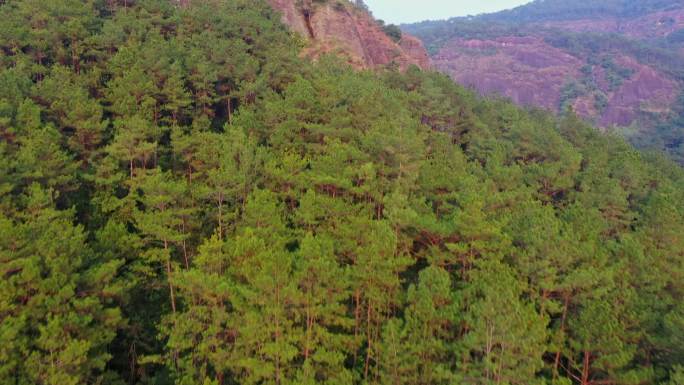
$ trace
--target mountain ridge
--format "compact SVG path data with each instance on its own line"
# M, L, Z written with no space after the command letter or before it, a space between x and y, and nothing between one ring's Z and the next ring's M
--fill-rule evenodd
M507 10L494 13L479 15L479 18L492 21L525 22L532 22L542 20L560 20L575 19L584 17L595 18L615 17L624 18L637 17L644 14L671 10L680 6L684 6L684 0L643 0L639 1L631 0L577 0L570 2L562 0L534 0L529 3Z

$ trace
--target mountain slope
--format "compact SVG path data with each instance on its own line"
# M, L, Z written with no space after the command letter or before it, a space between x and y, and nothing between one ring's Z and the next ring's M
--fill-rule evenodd
M539 0L518 8L493 14L402 26L405 30L421 38L429 49L433 65L456 80L484 94L499 94L509 97L518 104L540 107L561 113L570 106L580 115L603 127L629 127L635 143L663 148L680 156L684 151L675 143L666 143L657 133L677 119L675 106L684 88L684 2L652 0L643 1L627 0L575 1Z

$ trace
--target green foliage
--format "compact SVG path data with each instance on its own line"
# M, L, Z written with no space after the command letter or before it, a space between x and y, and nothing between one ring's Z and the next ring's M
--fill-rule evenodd
M684 91L679 96L668 120L659 124L656 128L655 134L650 138L634 138L633 141L647 148L663 149L668 153L672 155L673 159L680 163L684 162L684 140L682 140L684 132Z
M561 90L560 102L559 107L559 111L565 112L569 108L571 108L574 101L579 97L584 95L587 91L585 87L581 85L574 81L570 81L565 84Z
M536 312L533 305L521 299L522 289L519 282L510 269L496 261L481 262L471 275L472 283L462 290L460 302L464 303L463 322L465 331L461 342L457 345L463 357L459 366L466 376L479 379L478 383L486 384L499 383L537 382L534 375L544 366L541 357L545 347L547 319Z
M684 368L683 370L681 366L676 366L673 371L671 375L671 378L669 384L678 384L684 382Z
M10 384L444 384L641 383L679 383L683 356L684 173L666 160L638 152L618 138L599 133L570 113L558 120L542 112L522 110L503 100L478 98L443 75L413 68L405 72L356 72L330 57L313 64L300 59L291 36L263 0L197 1L180 8L164 0L126 1L19 0L0 2L0 278L0 382Z
M450 326L457 322L457 309L449 273L441 268L427 267L419 273L418 284L410 286L407 293L407 303L403 321L398 319L389 321L384 328L380 364L381 372L380 383L387 384L405 383L418 384L449 384L458 380L458 376L453 370L455 354L454 347L447 343Z
M30 186L20 217L10 218L3 215L0 219L0 226L4 235L0 248L0 257L4 278L0 284L2 324L0 330L4 343L0 351L3 363L0 369L0 378L3 383L69 384L94 383L106 378L107 363L111 357L107 347L122 324L121 313L112 299L119 294L115 281L123 261L115 259L101 259L87 246L87 237L82 227L71 224L73 212L54 210L53 203L55 192L34 184Z
M393 24L388 24L390 25L384 25L383 28L384 33L392 39L393 41L398 42L400 41L402 37L402 33L401 29L397 26Z

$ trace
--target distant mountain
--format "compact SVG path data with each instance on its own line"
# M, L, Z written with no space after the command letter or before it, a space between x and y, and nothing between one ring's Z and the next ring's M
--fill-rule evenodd
M639 17L645 14L679 9L684 4L683 0L575 0L571 1L565 0L535 0L525 5L509 10L480 16L481 19L515 23L528 22L574 20L584 18L592 18L596 19L610 17L628 18Z
M680 123L684 120L680 115L684 108L684 0L644 0L537 0L523 6L498 13L405 25L403 30L420 38L428 48L433 65L456 80L485 94L499 94L509 97L519 104L540 107L560 112L572 108L575 112L602 127L615 127L639 146L665 149L680 160L684 160L684 129Z

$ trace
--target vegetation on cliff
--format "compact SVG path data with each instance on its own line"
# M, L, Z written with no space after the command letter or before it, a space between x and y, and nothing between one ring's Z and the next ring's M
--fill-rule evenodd
M0 383L55 385L98 384L582 384L679 384L683 375L684 347L684 171L658 156L639 153L617 137L602 135L573 116L558 120L544 112L523 110L506 101L479 98L439 74L419 70L356 72L330 56L313 64L299 57L298 44L264 0L198 0L181 9L164 0L10 0L0 3L0 337Z

